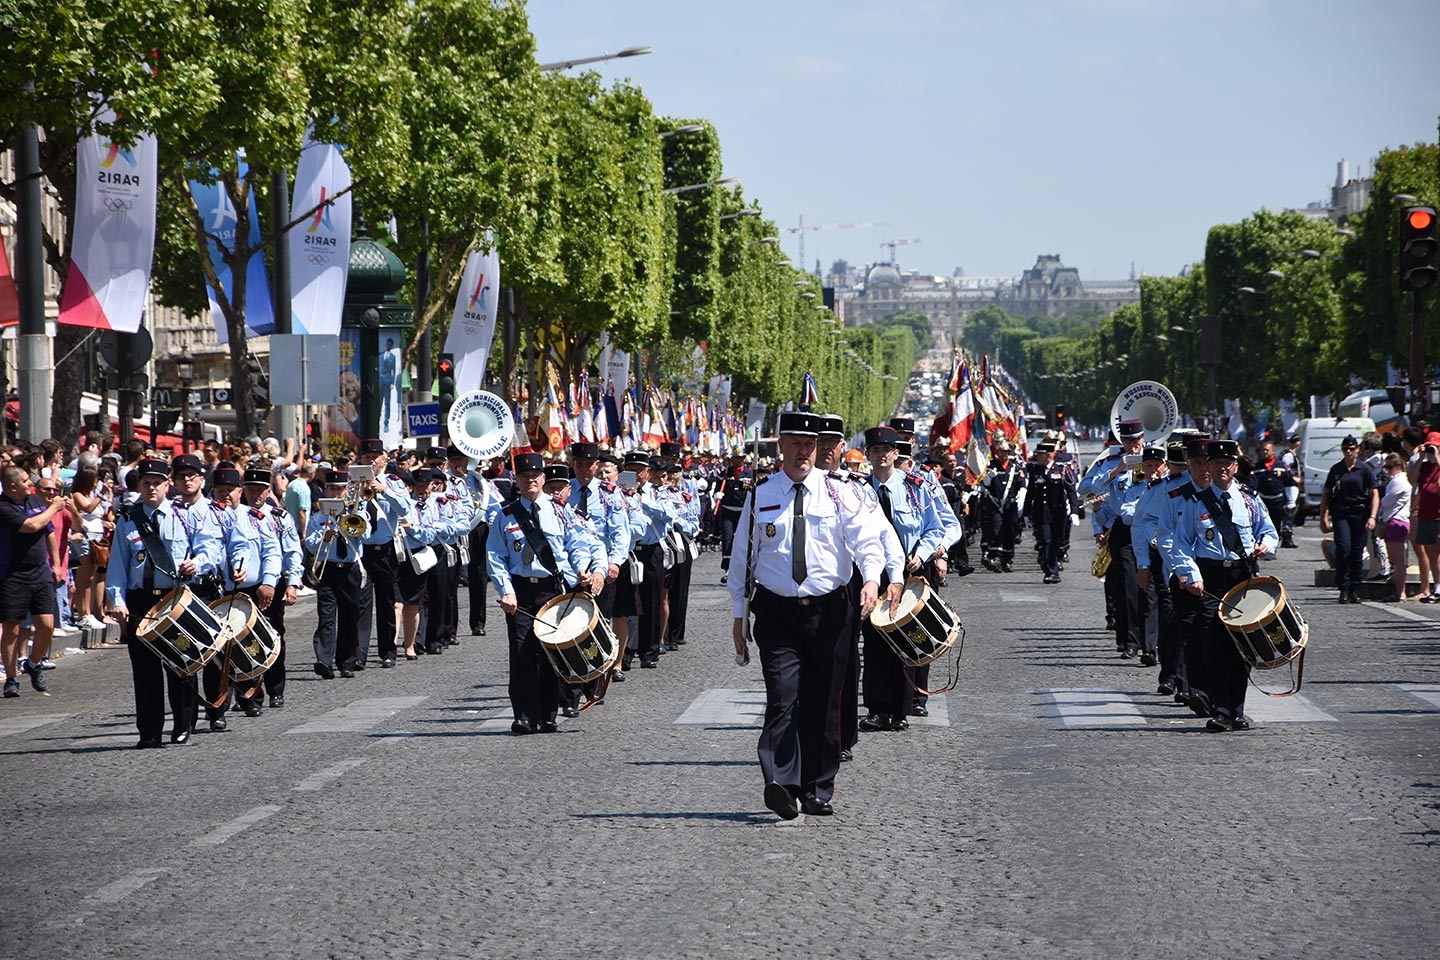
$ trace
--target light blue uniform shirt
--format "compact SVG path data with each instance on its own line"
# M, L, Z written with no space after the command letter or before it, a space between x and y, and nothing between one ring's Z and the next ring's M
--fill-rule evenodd
M559 572L567 587L572 587L579 583L579 574L592 557L598 555L598 541L587 543L585 534L578 523L569 523L563 518L550 497L542 496L534 502L522 497L504 507L496 523L491 525L487 538L487 571L499 596L514 595L513 577L550 578L555 573L547 568L531 548L524 529L515 514L520 510L533 511L541 532L550 546Z
M1137 570L1149 568L1150 558L1149 545L1158 545L1162 512L1168 509L1170 492L1188 480L1188 473L1182 472L1175 475L1167 475L1154 484L1144 488L1133 510L1132 527L1132 542L1135 548ZM1163 576L1168 579L1170 571L1167 566L1163 571ZM1163 552L1161 566L1165 568Z
M253 510L242 503L237 509L227 511L230 516L230 528L226 536L226 551L228 559L224 573L227 592L259 585L274 587L278 583L283 563L280 541L261 509ZM244 578L237 582L232 575L238 568Z
M1278 536L1266 510L1253 511L1239 483L1233 481L1228 491L1212 485L1205 489L1212 491L1218 501L1229 505L1232 520L1240 538L1244 556L1237 557L1226 547L1220 528L1203 498L1204 490L1192 498L1177 497L1183 504L1177 508L1174 518L1173 536L1167 539L1167 565L1185 582L1202 580L1197 561L1201 559L1220 561L1243 559L1250 556L1257 543L1265 543L1271 552L1278 547Z
M633 546L650 546L658 544L668 533L675 522L675 511L669 498L662 495L653 483L648 483L631 497L628 505L634 508L630 514Z
M607 558L606 564L620 565L625 562L631 546L630 516L626 509L623 494L612 484L603 483L597 475L587 485L573 478L567 504L578 512L582 486L586 488L585 505L589 521L601 541Z
M896 470L884 484L872 474L868 479L876 494L877 504L881 502L880 488L884 486L889 492L891 511L890 519L900 541L904 557L916 556L923 561L929 558L942 543L945 531L932 499L922 484L910 480ZM881 516L884 520L883 503Z
M188 558L196 560L198 577L218 574L216 559L221 556L221 543L217 527L209 520L207 507L181 511L173 501L165 501L152 511L147 509L146 514L157 527L160 536L166 545L171 569L178 569L181 562ZM127 511L118 515L112 541L112 553L106 573L106 594L112 606L125 606L125 591L144 589L146 548L141 534L130 518ZM156 567L152 585L157 589L167 590L176 586L176 581ZM194 513L202 522L190 518L189 526L180 518L182 514Z

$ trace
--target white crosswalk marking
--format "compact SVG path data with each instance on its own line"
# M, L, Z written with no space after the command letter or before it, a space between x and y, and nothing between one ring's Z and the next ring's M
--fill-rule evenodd
M1364 605L1413 622L1425 623L1440 627L1440 622L1411 610L1405 609L1392 603L1381 603L1367 600Z
M0 737L18 734L43 726L61 721L68 718L70 714L35 714L37 715L8 717L0 719Z
M1245 701L1245 714L1258 723L1329 722L1338 722L1337 718L1318 708L1304 696L1299 694L1288 697L1268 697L1251 688L1247 693Z
M1435 708L1440 709L1440 684L1397 684L1398 688L1406 693L1426 702Z
M707 689L697 696L676 721L678 725L734 726L760 726L763 721L765 702L765 693L763 689Z
M1127 726L1143 726L1147 722L1129 695L1118 691L1069 689L1050 689L1049 693L1057 709L1060 725L1067 728L1085 728Z
M254 808L203 836L191 841L189 847L205 847L222 845L235 836L243 832L251 826L266 819L279 811L281 807L274 805L262 805Z
M379 698L358 700L320 715L301 725L286 731L286 735L344 732L362 732L401 711L417 705L428 698L423 696Z
M701 692L674 722L678 725L688 725L730 727L759 727L764 723L765 693L763 689L732 689L712 688ZM929 697L928 705L929 717L910 717L910 726L950 726L947 698L943 695Z
M1046 602L1046 598L1038 594L1006 589L1001 589L999 592L1002 603L1041 603Z

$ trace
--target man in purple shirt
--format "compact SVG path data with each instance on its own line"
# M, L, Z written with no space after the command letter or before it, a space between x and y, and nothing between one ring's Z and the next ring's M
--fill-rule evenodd
M22 622L28 614L34 625L33 645L26 667L34 690L44 693L48 686L40 663L50 652L57 608L55 571L50 567L48 543L52 519L69 505L69 499L60 495L58 478L42 479L39 484L55 488L46 492L48 500L30 492L28 478L22 468L6 467L0 477L3 493L0 497L0 653L5 669L4 697L18 697L20 686L17 674Z

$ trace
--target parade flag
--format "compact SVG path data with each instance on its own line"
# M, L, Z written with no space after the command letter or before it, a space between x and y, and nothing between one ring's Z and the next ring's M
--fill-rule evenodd
M658 449L659 445L668 440L656 393L653 389L648 389L647 394L641 432L641 443Z
M351 174L338 145L313 140L313 124L307 131L300 153L291 208L292 216L307 218L290 230L287 238L290 256L292 333L338 335L340 331L350 255L352 218Z
M949 433L952 450L958 453L966 448L972 435L975 415L975 407L972 388L967 370L963 364L958 373L959 390L952 405Z
M18 294L4 244L0 242L0 327L18 324L19 320L19 309Z
M235 250L238 219L232 202L218 171L211 170L216 182L190 181L191 193L204 224L210 261L226 300L233 303L234 285L230 267L223 258L222 245L228 253ZM247 339L270 333L274 327L273 310L263 250L260 244L260 230L254 190L248 192L248 245L251 253L246 266L245 326ZM220 344L228 343L228 327L215 290L207 284L212 319ZM237 156L237 178L243 182L248 168L244 156Z
M1279 404L1281 415L1281 423L1282 429L1287 436L1294 429L1300 418L1296 410L1296 403L1292 400L1282 400Z
M59 323L134 333L140 325L148 292L153 259L158 182L158 149L153 135L141 135L129 149L96 132L80 138L76 146L77 179L71 257L58 317ZM117 116L106 106L96 119L100 125L113 124Z
M514 407L515 441L510 451L512 457L521 454L534 452L527 429L523 410L520 404L516 403Z
M605 383L609 383L611 392L622 392L627 389L629 382L630 358L626 352L620 350L611 342L607 332L602 332L598 367Z
M444 348L455 356L456 363L455 379L457 393L481 390L494 338L500 278L498 252L491 237L487 232L486 243L489 248L487 252L472 251L467 260Z
M803 378L798 410L803 411L809 411L819 403L817 386L811 373L807 370Z

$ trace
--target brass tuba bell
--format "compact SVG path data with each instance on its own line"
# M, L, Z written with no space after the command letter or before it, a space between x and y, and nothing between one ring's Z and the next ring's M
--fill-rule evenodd
M368 523L365 517L360 513L352 512L342 515L337 522L337 526L341 535L350 540L357 540L365 537L368 529Z

